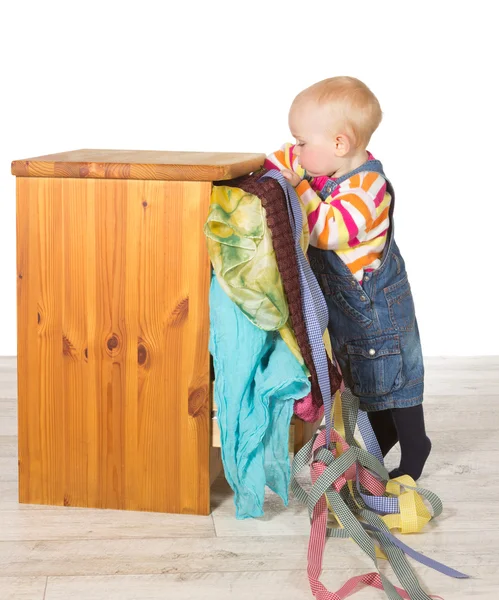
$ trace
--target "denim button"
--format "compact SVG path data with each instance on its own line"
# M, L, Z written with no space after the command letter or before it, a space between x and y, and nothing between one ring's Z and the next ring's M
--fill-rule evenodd
M361 301L366 301L366 299L367 299L365 295L361 295L360 298Z
M376 353L375 349L371 348L369 351L369 355L372 356L374 356Z

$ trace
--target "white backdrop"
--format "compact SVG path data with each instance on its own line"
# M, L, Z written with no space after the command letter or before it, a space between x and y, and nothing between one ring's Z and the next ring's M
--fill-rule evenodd
M382 162L397 191L397 240L405 258L413 288L425 355L499 355L496 282L498 200L496 143L498 136L498 38L494 2L399 1L220 1L106 2L30 1L2 3L0 19L0 56L3 87L0 120L0 250L0 355L16 355L15 179L10 173L11 160L82 148L270 152L290 138L287 127L287 109L296 92L322 78L346 74L365 80L380 100L385 117L369 148Z

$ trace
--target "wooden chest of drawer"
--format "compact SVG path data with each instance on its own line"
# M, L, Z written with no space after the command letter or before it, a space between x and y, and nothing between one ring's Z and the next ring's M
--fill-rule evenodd
M19 498L25 503L181 513L208 514L210 510L210 484L221 468L215 424L212 420L208 300L210 267L203 230L213 181L233 178L258 169L265 155L97 150L79 150L12 162L12 173L17 177L17 252L19 423ZM305 426L293 424L293 449L301 444L310 433Z

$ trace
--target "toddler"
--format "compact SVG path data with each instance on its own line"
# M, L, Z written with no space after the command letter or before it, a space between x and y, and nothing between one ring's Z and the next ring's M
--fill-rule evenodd
M426 434L423 410L424 366L413 300L403 258L395 242L393 216L395 197L393 187L385 175L381 163L366 149L373 133L381 122L382 114L378 100L365 84L353 77L334 77L317 83L301 92L292 103L288 123L296 144L287 144L268 158L265 165L267 169L278 168L294 187L306 210L310 233L309 261L327 301L329 313L329 327L333 348L347 386L359 397L361 410L367 411L384 457L398 441L401 448L401 465L390 473L391 478L406 474L419 479L432 445Z

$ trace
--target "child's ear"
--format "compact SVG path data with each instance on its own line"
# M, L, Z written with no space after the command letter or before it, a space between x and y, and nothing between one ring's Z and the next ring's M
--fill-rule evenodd
M335 152L338 157L343 157L347 155L350 151L351 145L350 141L347 135L343 134L338 134L334 140L335 148Z

